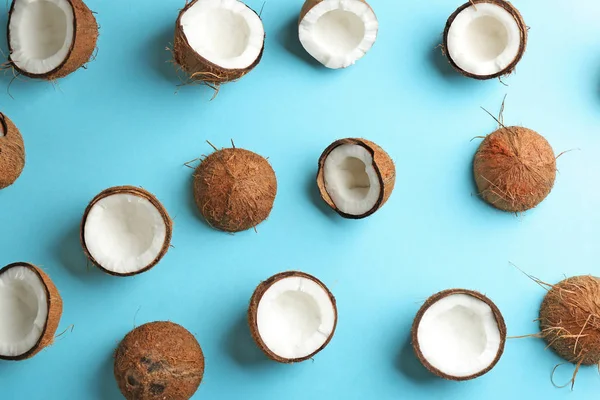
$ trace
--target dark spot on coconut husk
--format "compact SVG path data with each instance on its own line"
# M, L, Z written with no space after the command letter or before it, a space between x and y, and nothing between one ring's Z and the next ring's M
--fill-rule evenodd
M259 224L267 218L271 212L277 191L277 182L275 174L271 166L265 158L253 152L238 148L227 148L216 151L204 159L195 170L193 187L196 204L200 212L209 224L214 228L229 232L238 232L252 228Z
M556 160L552 148L545 138L534 131L523 127L512 126L502 127L486 137L481 144L475 155L473 166L475 180L479 193L484 200L498 209L513 212L521 212L533 208L546 198L553 187L556 175Z
M12 121L0 112L0 189L6 188L14 183L21 174L25 164L25 151L23 139L19 131Z
M165 399L176 400L186 400L193 396L201 382L204 371L204 357L200 346L192 334L179 325L169 322L153 322L141 326L128 333L119 345L115 353L114 374L122 394L129 400ZM129 378L133 378L133 384Z

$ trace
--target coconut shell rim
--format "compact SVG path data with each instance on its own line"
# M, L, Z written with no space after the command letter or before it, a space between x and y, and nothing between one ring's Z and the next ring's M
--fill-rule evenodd
M254 291L250 300L247 317L251 335L253 339L261 351L271 360L285 364L290 364L305 361L312 358L318 353L322 351L330 342L334 336L337 328L338 314L336 299L328 288L322 281L310 274L300 271L292 270L294 271L286 271L275 274L259 284ZM285 358L278 355L269 349L262 339L258 329L257 318L258 307L262 298L267 290L275 283L281 280L292 277L299 277L308 279L316 283L326 292L330 300L334 310L334 320L333 329L324 343L316 350L307 356L295 358Z
M105 189L95 196L88 204L83 215L80 226L80 241L85 255L93 264L104 272L117 277L125 277L137 275L150 270L158 264L166 254L169 248L172 237L172 231L173 223L164 205L150 192L140 187L126 185L122 186L115 186ZM166 232L165 241L161 250L153 261L143 268L137 271L125 273L118 273L104 268L90 253L85 242L84 231L87 218L92 207L100 200L115 194L122 194L127 193L144 198L149 201L158 210L162 217L166 227Z
M492 300L483 294L477 291L466 289L454 288L456 289L447 289L436 293L428 298L418 311L413 321L411 329L411 340L413 349L418 359L427 370L435 375L444 379L455 381L465 381L477 378L487 373L493 369L499 361L504 351L506 341L507 331L505 321L499 309ZM453 376L445 373L430 364L421 351L418 339L418 328L422 318L426 311L435 303L446 297L455 294L464 294L469 295L487 304L491 309L496 320L500 335L500 341L497 354L491 363L483 369L475 373L468 376Z

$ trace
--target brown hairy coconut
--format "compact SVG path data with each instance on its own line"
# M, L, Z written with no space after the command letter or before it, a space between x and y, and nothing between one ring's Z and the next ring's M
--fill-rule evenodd
M523 127L511 126L500 128L484 138L475 155L473 166L475 181L480 195L486 202L499 209L511 212L522 212L535 207L547 197L553 187L556 175L556 158L552 148L545 138L533 130Z
M218 150L205 158L195 170L193 186L194 196L198 209L210 226L228 232L238 232L255 227L267 218L271 212L277 191L277 182L275 174L271 166L265 158L250 151L234 147Z
M35 1L25 0L13 0L9 13L8 33L9 61L12 67L19 73L28 77L49 80L54 80L64 77L78 69L89 61L95 49L98 35L98 28L94 15L82 0L39 0Z
M248 311L248 321L252 337L258 346L270 359L283 363L292 363L304 361L311 358L326 347L333 337L337 324L337 311L336 300L327 287L319 280L313 276L299 271L289 271L274 275L260 284L252 295Z
M20 175L25 165L25 150L23 140L19 131L12 121L0 112L0 189L6 188L14 183Z
M427 299L416 315L411 331L412 345L418 359L430 372L444 379L459 381L474 379L487 373L497 364L503 352L506 338L506 326L500 311L491 300L479 292L463 289L450 289L438 293Z
M322 198L332 209L345 218L356 219L364 218L371 215L385 204L394 189L396 174L394 163L388 154L376 144L366 139L354 138L339 139L326 148L320 157L317 178L317 184Z
M260 63L263 54L265 34L262 22L259 16L245 4L237 0L225 2L218 0L193 0L182 9L176 21L174 45L173 51L174 61L188 74L190 83L202 83L217 90L220 84L240 79Z
M106 189L92 199L85 211L81 222L80 237L84 252L90 261L106 273L117 276L131 276L150 270L162 259L169 249L172 233L172 222L165 208L153 194L141 188L130 186L117 186Z
M481 80L495 78L511 74L522 57L526 49L528 28L519 12L511 3L501 0L471 0L462 5L451 15L447 21L443 36L442 50L452 67L464 76Z
M205 364L202 350L198 342L192 334L180 325L170 322L151 322L138 327L127 334L116 349L114 364L114 374L119 387L125 398L129 400L186 400L192 397L197 390L203 378Z
M18 262L6 266L0 270L0 301L3 305L2 324L0 324L0 360L12 360L17 361L31 358L43 349L53 343L55 334L62 314L62 299L57 289L48 275L39 268L32 264L24 262Z

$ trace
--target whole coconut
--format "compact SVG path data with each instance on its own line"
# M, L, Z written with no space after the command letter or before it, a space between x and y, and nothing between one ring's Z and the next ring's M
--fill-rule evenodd
M23 140L19 131L12 121L0 112L0 190L13 184L20 175L25 165L25 152Z
M115 353L114 374L119 387L126 400L151 400L155 399L186 400L192 397L201 383L204 371L204 358L202 350L196 339L191 333L181 326L171 322L151 322L138 327L127 334L121 342Z

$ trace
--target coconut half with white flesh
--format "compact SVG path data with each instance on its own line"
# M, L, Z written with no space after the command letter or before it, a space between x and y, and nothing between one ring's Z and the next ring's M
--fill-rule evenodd
M93 199L86 208L82 221L80 234L82 246L87 257L97 266L105 272L118 276L131 276L147 271L156 265L166 253L169 248L172 235L172 222L164 206L149 192L141 188L130 186L118 186L104 190Z
M30 358L52 343L62 314L62 299L57 289L47 274L39 268L31 264L23 262L17 262L0 269L0 318L2 322L0 326L0 359L17 361Z
M311 358L326 347L334 335L337 323L337 309L335 299L329 290L320 280L306 273L295 271L288 271L273 276L259 285L252 296L248 312L248 318L251 334L260 349L271 359L283 363L291 363L300 362Z
M352 65L366 54L374 44L378 34L378 20L372 9L366 1L362 0L307 0L302 7L299 19L299 38L302 45L309 54L326 67L334 69L344 68Z
M20 175L25 165L25 151L23 139L19 131L12 121L0 112L0 189L6 188L14 183Z
M21 74L29 77L50 80L61 78L75 71L89 61L95 49L98 35L98 28L94 15L82 0L13 0L9 13L8 34L8 42L10 54L9 59L14 69Z
M459 7L448 19L443 36L443 50L451 65L463 75L477 79L490 79L510 74L521 59L526 49L527 37L527 27L519 11L507 1L499 0L473 0Z
M174 60L189 76L190 81L204 83L216 87L220 84L236 80L250 72L261 60L264 47L265 31L261 20L257 13L238 0L194 0L185 6L179 14L176 24L173 54Z
M499 310L491 300L479 292L463 289L450 289L438 293L430 297L419 310L414 320L411 333L413 348L420 362L432 373L445 379L460 381L474 379L490 371L499 360L503 352L506 338L506 328L504 320Z
M345 218L358 219L369 216L383 206L390 196L394 188L396 173L394 163L388 154L380 147L371 141L355 138L339 139L326 148L319 160L319 168L317 176L317 184L322 198L329 206Z

